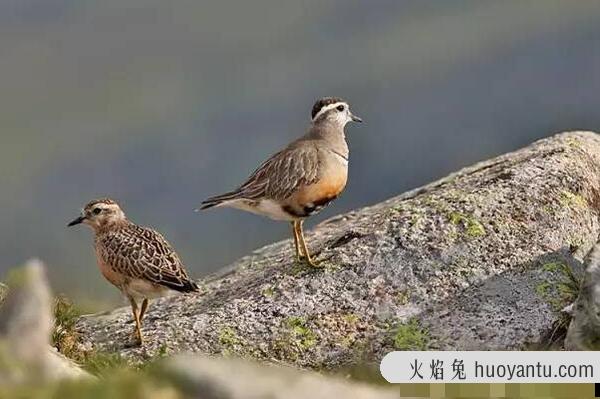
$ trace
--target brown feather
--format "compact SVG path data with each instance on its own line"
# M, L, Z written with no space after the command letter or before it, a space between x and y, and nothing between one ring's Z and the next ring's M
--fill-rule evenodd
M198 287L188 276L184 266L177 254L163 236L154 230L136 225L128 221L117 229L100 232L96 237L95 242L96 250L104 276L115 285L126 284L128 280L137 279L182 292L196 291Z

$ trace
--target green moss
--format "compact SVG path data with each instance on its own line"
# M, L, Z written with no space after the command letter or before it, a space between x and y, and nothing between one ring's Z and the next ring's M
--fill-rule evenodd
M556 214L555 210L554 209L551 205L547 204L546 204L541 207L541 209L547 214L552 216Z
M566 141L567 145L572 148L576 149L580 149L582 148L582 144L578 139L574 138L568 138Z
M311 329L307 327L307 323L305 319L301 317L290 317L285 320L285 324L289 330L290 329L293 334L293 338L298 345L299 345L301 349L306 349L311 348L315 346L317 340L317 336Z
M451 224L456 225L461 225L465 228L465 232L467 236L475 238L476 237L480 237L485 235L486 231L483 225L477 219L472 216L468 216L463 214L459 212L451 212L449 216L449 220Z
M412 228L417 229L423 224L424 218L425 215L423 214L422 210L415 210L412 214L411 212L410 218L408 222L408 227Z
M540 296L546 299L549 293L551 286L549 282L542 282L538 284L537 284L535 288L536 293Z
M561 310L567 306L575 302L579 294L581 284L582 276L576 276L571 268L568 264L561 262L549 262L542 265L542 270L548 273L550 282L546 281L539 283L536 287L536 292L556 313L556 318L550 331L542 338L540 342L532 347L526 347L527 350L560 350L564 349L564 342L571 319L571 316Z
M429 339L429 335L427 330L421 327L419 322L415 317L406 322L397 326L393 338L393 344L395 349L400 350L426 350Z
M342 316L342 319L348 324L352 326L354 326L358 323L359 319L359 318L356 314L352 313L350 313Z
M164 344L160 346L157 352L157 356L161 358L166 357L168 354L168 348L166 344Z
M224 347L224 351L227 355L232 350L237 348L237 347L241 346L242 342L241 338L239 337L234 329L230 327L223 327L219 333L219 340L220 344Z
M274 287L270 286L265 287L261 292L263 296L269 298L273 297L275 293L275 291Z
M219 330L218 337L219 342L221 345L221 354L225 356L229 356L234 354L238 357L252 359L260 359L264 358L264 352L261 348L254 345L251 340L247 340L243 337L239 335L239 331L232 327L228 326L224 326Z
M571 192L564 189L560 194L559 199L560 204L565 207L576 208L582 208L587 206L587 201L583 196Z
M549 262L542 265L542 270L556 275L556 282L552 283L547 281L540 282L535 288L537 294L545 300L556 311L560 311L566 306L574 302L579 294L581 283L581 277L576 276L568 264L561 262Z
M320 271L320 268L316 268L309 265L306 262L295 259L295 260L290 270L290 274L294 276L299 276L303 274L311 273L316 271Z
M281 358L286 360L295 361L299 358L299 356L314 347L317 343L318 336L308 325L306 319L302 317L288 317L282 321L281 330L273 341L273 350Z
M564 265L560 262L550 262L543 264L542 267L543 270L549 272L556 272Z
M396 303L399 305L405 305L409 302L410 296L409 292L407 290L403 290L403 291L398 292L395 297Z

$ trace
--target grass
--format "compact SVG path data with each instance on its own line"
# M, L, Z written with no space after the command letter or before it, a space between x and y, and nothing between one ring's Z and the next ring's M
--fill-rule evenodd
M80 310L65 295L60 295L55 298L53 309L55 324L52 332L51 343L62 354L81 365L82 368L94 375L101 376L111 372L116 369L123 369L129 366L129 362L117 353L111 353L92 350L82 350L80 344L80 337L75 328L76 323L81 314Z
M564 341L571 319L571 315L561 311L567 306L575 302L579 295L582 281L582 277L576 275L568 264L561 262L550 262L541 266L543 271L556 275L558 281L552 284L547 281L540 282L535 288L537 294L548 303L557 314L557 318L554 322L551 330L543 338L540 344L528 349L538 349L543 350L558 349L562 349Z
M79 336L75 329L75 325L78 319L81 314L69 299L65 295L60 295L55 298L53 310L55 322L51 338L51 344L57 348L59 352L76 361L82 361L78 348Z

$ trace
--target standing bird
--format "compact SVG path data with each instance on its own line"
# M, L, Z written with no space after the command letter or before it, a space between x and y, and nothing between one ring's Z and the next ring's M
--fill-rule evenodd
M346 142L344 128L349 121L362 122L362 119L352 114L346 101L336 97L326 97L317 100L312 109L312 122L306 134L269 158L253 172L246 182L233 191L207 199L201 205L200 209L222 206L232 207L269 217L275 220L290 221L292 228L297 259L306 261L310 266L316 266L310 255L303 235L303 221L308 217L317 213L340 195L345 187L347 180L349 150Z
M141 323L149 303L149 299L161 296L172 290L183 292L198 291L198 286L188 276L180 258L167 241L155 230L137 225L128 220L119 206L114 200L105 198L91 201L83 209L81 215L68 224L69 227L83 223L89 225L95 232L95 250L100 270L105 278L119 289L129 300L132 308L135 325L134 336L139 344L143 343ZM142 299L141 306L138 311L138 303Z

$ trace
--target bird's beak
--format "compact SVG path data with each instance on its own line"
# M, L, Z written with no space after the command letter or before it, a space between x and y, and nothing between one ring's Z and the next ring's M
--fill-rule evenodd
M350 117L352 121L361 123L363 122L362 118L359 117L355 115L351 114L350 113Z
M82 223L86 218L84 216L80 216L78 217L69 223L68 224L67 226L69 227L77 225Z

